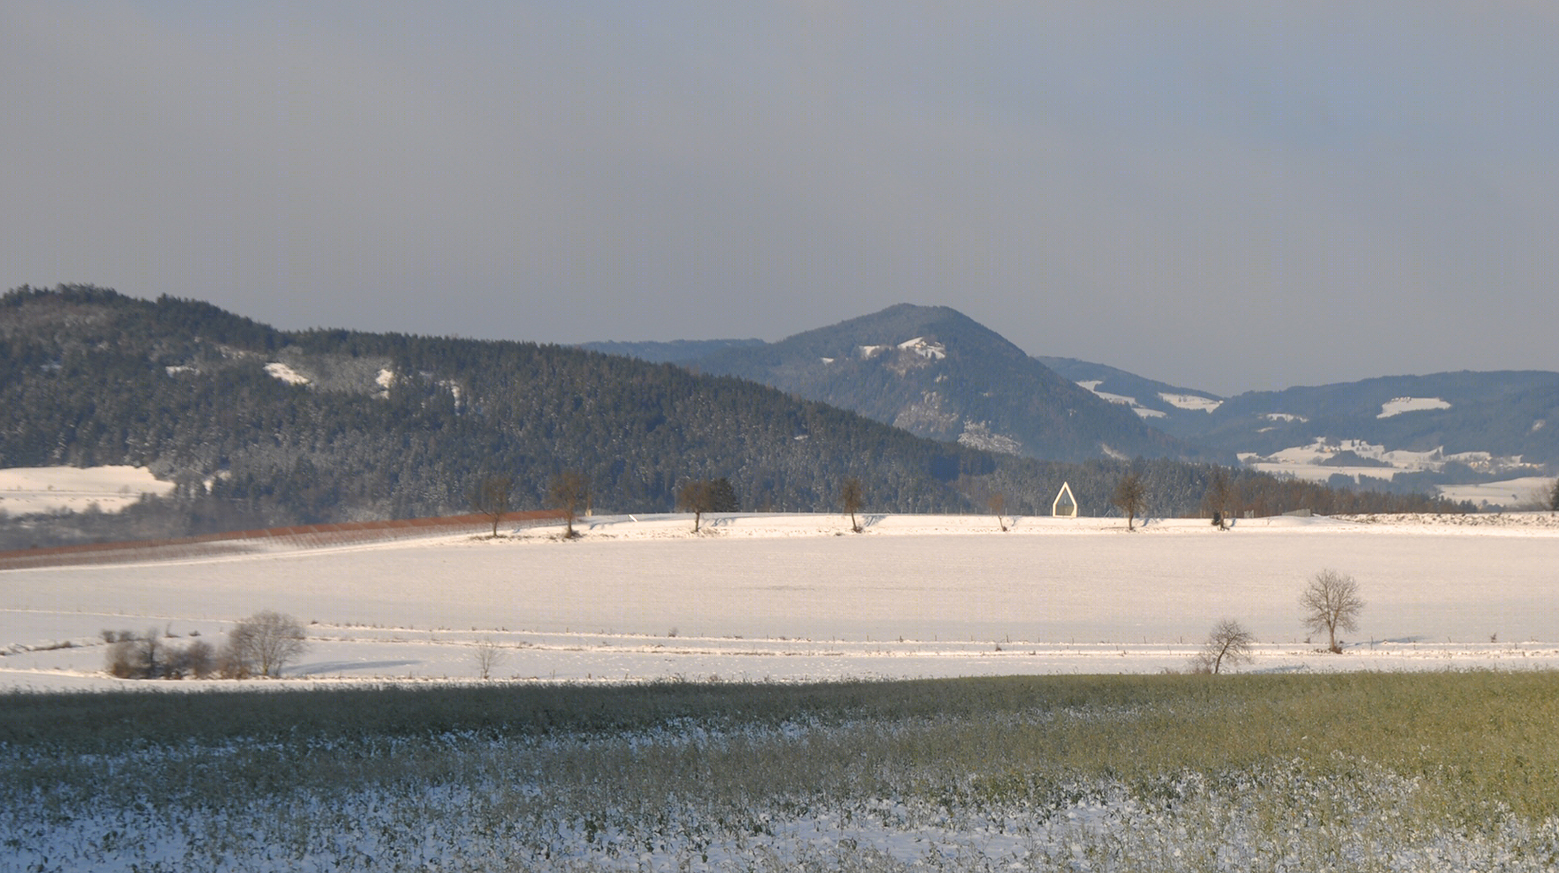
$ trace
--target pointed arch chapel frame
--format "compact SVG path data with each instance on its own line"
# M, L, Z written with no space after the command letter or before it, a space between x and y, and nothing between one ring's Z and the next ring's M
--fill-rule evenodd
M1052 510L1053 517L1061 517L1076 518L1078 513L1078 505L1067 482L1064 482L1053 503Z

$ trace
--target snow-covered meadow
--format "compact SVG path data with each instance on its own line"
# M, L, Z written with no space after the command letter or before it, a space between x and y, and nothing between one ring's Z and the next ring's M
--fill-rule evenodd
M174 491L175 483L156 479L148 468L127 466L103 466L88 468L56 467L0 469L0 512L15 516L61 511L80 512L95 509L104 512L116 512L141 499L143 494L166 495Z
M0 571L0 688L108 688L124 684L103 674L105 630L219 640L231 622L264 608L293 614L307 625L311 648L287 675L316 681L476 679L479 643L492 643L500 652L493 676L528 681L629 681L681 678L779 681L1052 673L1148 673L1182 669L1216 621L1232 617L1261 641L1251 671L1553 667L1559 664L1559 609L1554 605L1559 519L1544 513L1465 516L1246 519L1224 533L1199 520L1152 519L1133 533L1118 519L1008 518L1009 532L984 516L867 516L860 536L839 516L742 514L710 516L696 536L689 515L586 518L578 541L562 541L556 527L516 528L495 539L467 535L313 550L262 547L237 557ZM1355 576L1368 605L1342 656L1325 654L1306 636L1296 598L1308 578L1325 567Z
M257 543L247 555L0 572L0 682L13 693L0 727L25 740L0 744L0 871L19 870L920 870L1552 869L1559 860L1559 823L1549 789L1559 770L1548 728L1558 716L1552 667L1559 665L1559 612L1552 608L1559 519L1531 515L1242 520L1225 533L1201 521L1152 519L1133 533L1118 519L1009 518L1005 534L991 517L866 516L859 536L838 516L715 515L693 536L689 516L588 518L574 542L550 527L309 550ZM104 629L218 640L231 621L263 608L291 611L307 624L310 649L282 681L126 681L103 675ZM1368 605L1342 656L1305 641L1296 598L1307 577L1327 566L1356 576ZM1262 641L1245 677L1055 675L1178 672L1221 617L1239 619ZM32 695L23 690L322 689L317 695ZM812 686L802 681L1000 675L986 682ZM491 682L478 679L482 643L502 653Z

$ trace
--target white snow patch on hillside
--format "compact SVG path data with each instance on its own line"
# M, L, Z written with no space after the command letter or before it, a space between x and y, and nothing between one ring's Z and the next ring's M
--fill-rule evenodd
M940 360L946 357L946 346L939 342L931 342L922 337L918 337L898 344L899 349L912 351L922 357L932 360Z
M1180 409L1196 411L1198 410L1210 413L1214 411L1222 405L1224 401L1199 395L1170 393L1160 392L1158 396L1167 403Z
M1308 422L1308 418L1303 416L1285 413L1266 413L1260 417L1270 421L1290 423L1298 422L1303 423Z
M1138 407L1137 400L1133 397L1115 394L1099 390L1098 386L1102 383L1102 380L1077 381L1078 385L1110 403L1132 407Z
M1391 417L1408 412L1447 409L1451 408L1451 404L1439 398L1429 398L1399 397L1382 404L1382 410L1376 417L1380 419Z
M1339 473L1353 477L1364 476L1390 479L1400 472L1439 472L1449 463L1459 463L1479 472L1494 474L1523 467L1520 457L1495 456L1487 452L1469 452L1446 454L1441 447L1430 451L1388 450L1383 446L1359 440L1323 440L1308 445L1292 447L1264 456L1254 453L1241 453L1238 458L1247 466L1263 472L1289 475L1312 481L1323 481ZM1376 461L1380 464L1342 465L1328 462L1341 452L1350 452L1363 460Z
M311 380L298 373L286 364L278 362L266 363L264 369L268 374L288 384L301 385L309 384Z
M127 466L103 466L88 468L60 467L0 468L0 510L12 516L62 511L81 512L94 505L102 512L117 512L138 501L143 494L167 495L173 491L175 484L156 479L148 468Z
M1015 455L1021 453L1022 443L1009 436L992 431L988 422L978 422L965 420L964 429L957 439L958 444L972 448Z
M1099 390L1100 380L1088 380L1075 383L1097 396L1113 404L1127 406L1141 418L1156 418L1167 417L1167 413L1141 406L1134 397L1125 396Z

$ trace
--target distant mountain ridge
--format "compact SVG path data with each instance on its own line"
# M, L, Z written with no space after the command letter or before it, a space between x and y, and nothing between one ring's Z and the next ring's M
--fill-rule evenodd
M1127 408L1111 403L1061 377L1003 337L949 307L902 304L765 345L730 346L680 363L702 372L739 377L853 411L924 437L1040 459L1078 461L1096 458L1158 457L1233 461L1231 456L1198 448L1151 428Z
M1150 425L1188 441L1238 454L1256 468L1345 484L1347 479L1392 479L1394 489L1432 491L1435 486L1559 474L1559 373L1544 371L1464 371L1372 378L1354 382L1250 392L1227 398L1172 386L1100 364L1061 358L1040 358L1063 375L1138 411Z
M1172 433L1180 433L1179 429L1167 425L1166 421L1186 417L1198 422L1210 411L1217 408L1225 399L1209 392L1176 386L1150 379L1106 365L1062 357L1036 356L1039 361L1063 377L1091 391L1103 399L1129 408L1156 428ZM1189 432L1196 433L1194 426Z
M672 363L698 359L726 348L764 345L763 341L758 339L716 339L712 340L640 341L602 341L582 343L577 347L600 353L630 357L653 363Z
M645 344L634 353L708 372L735 375L843 407L925 436L1035 457L1080 460L1104 455L1214 459L1228 464L1243 456L1254 468L1350 487L1362 484L1404 492L1432 492L1440 485L1559 474L1559 373L1543 371L1450 372L1246 393L1231 397L1159 381L1107 365L1067 357L1033 356L950 308L901 305L771 343L726 340L695 348L688 344Z

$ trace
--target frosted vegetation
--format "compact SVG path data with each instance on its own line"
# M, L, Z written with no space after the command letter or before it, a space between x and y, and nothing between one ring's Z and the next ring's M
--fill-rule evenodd
M1037 677L786 686L674 683L606 688L548 686L165 694L17 694L0 715L0 868L14 870L1009 870L1552 870L1559 861L1559 748L1550 739L1559 711L1556 674L1481 672L1288 676Z

